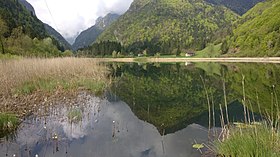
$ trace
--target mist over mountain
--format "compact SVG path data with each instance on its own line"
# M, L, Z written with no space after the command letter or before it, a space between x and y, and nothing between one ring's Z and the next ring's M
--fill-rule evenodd
M86 47L93 43L97 38L108 26L119 18L119 15L117 14L113 14L109 13L104 17L99 17L96 21L95 25L80 33L78 37L76 39L73 45L72 46L74 50L76 50L80 48Z
M68 50L66 49L71 50L72 48L72 47L64 37L58 32L53 28L47 24L44 24L44 26L46 30L48 33L49 34L54 37L54 38L60 42L60 45L64 48L62 49Z

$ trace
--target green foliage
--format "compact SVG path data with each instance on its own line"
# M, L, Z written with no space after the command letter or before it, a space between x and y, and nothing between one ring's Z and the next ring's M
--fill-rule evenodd
M82 111L80 109L76 108L74 109L72 109L69 111L67 117L68 115L68 120L72 123L77 123L81 121L82 121Z
M76 39L73 45L73 49L76 50L89 46L93 43L95 42L95 41L102 32L120 17L118 16L120 15L108 13L105 17L99 17L96 21L95 25L80 33L78 37Z
M117 52L115 51L112 52L112 57L115 58L117 57Z
M48 78L43 78L45 79L37 79L32 81L28 81L24 83L20 86L13 92L16 94L21 94L26 95L31 94L37 91L49 92L50 93L55 91L58 89L71 90L79 88L87 90L97 95L101 95L105 89L107 84L103 81L98 81L91 79L78 78L73 80L69 79Z
M116 42L107 41L103 41L99 43L94 43L94 44L87 48L81 49L81 52L80 50L79 55L81 55L91 57L101 56L103 57L107 55L112 55L112 54L114 51L119 52L121 52L123 48L120 43Z
M258 4L253 8L245 14L242 17L236 24L234 31L233 29L233 34L228 41L229 53L232 53L237 56L275 56L280 50L280 18L276 18L280 16L280 1L276 0L269 0Z
M221 56L221 48L222 44L215 45L213 44L208 44L208 46L204 49L200 51L197 51L195 57L204 57L206 58L217 57Z
M73 56L73 52L71 50L68 50L64 51L62 55L66 57L70 57Z
M62 54L53 43L53 39L49 37L42 40L38 40L37 38L32 39L28 36L23 33L22 30L22 26L18 28L14 29L10 37L5 40L6 50L6 52L12 54L12 55L25 56L29 56L46 57L57 56L61 56Z
M219 29L231 26L231 22L237 18L237 15L224 7L211 5L203 0L191 0L187 1L177 0L170 1L164 0L157 0L153 1L149 0L143 1L136 1L131 5L130 9L106 30L102 33L98 39L98 41L107 41L107 40L120 42L124 46L129 48L128 52L134 52L135 55L146 49L149 55L153 55L158 52L162 54L170 54L173 50L178 48L185 49L191 49L200 50L204 48L207 43L211 42L213 36Z
M20 4L18 0L1 0L0 3L0 15L2 18L6 23L8 27L8 31L6 35L6 37L10 35L12 33L13 29L17 28L21 26L23 28L23 32L32 38L38 37L36 38L42 39L47 37L47 34L45 30L44 25L36 16L28 11L25 7Z
M252 156L261 157L276 157L280 156L280 146L279 142L280 138L279 134L279 130L276 130L272 127L268 125L263 124L259 126L254 126L247 128L240 129L236 128L234 128L230 129L230 134L229 138L222 142L216 142L217 152L218 153L223 156L233 156L254 157Z
M71 50L72 46L65 40L63 36L50 26L46 24L44 24L44 26L47 32L51 37L54 40L52 41L56 43L53 43L57 46L60 51Z
M63 49L58 41L53 38L48 36L43 23L39 20L37 18L34 13L29 11L21 4L20 4L18 0L5 0L0 2L0 45L2 54L8 53L13 55L28 56L50 57L51 56L61 56L61 52L57 49Z
M116 73L120 75L119 80L117 77L118 82L114 85L112 87L113 92L130 106L132 110L139 118L149 122L156 126L161 133L164 128L166 133L171 132L193 122L196 117L204 112L207 112L207 108L203 85L201 82L200 75L204 76L203 71L199 69L192 69L192 72L186 67L178 64L172 65L166 65L162 64L160 67L149 64L144 64L138 65L135 64L131 65L125 65L114 70ZM207 82L214 87L207 86L206 88L214 94L215 96L214 102L219 102L221 98L220 96L221 90L217 82L207 77ZM117 88L113 87L117 86Z
M241 15L245 13L255 5L259 2L263 1L265 0L206 0L206 1L215 5L223 5L237 13Z
M16 115L7 113L0 113L0 138L4 137L6 135L10 132L11 132L17 128L19 124L19 120Z

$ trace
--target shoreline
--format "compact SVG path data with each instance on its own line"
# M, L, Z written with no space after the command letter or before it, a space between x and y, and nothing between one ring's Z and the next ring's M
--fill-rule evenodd
M250 58L248 57L244 58L240 57L235 57L217 58L152 58L146 57L148 58L142 57L144 58L139 57L141 58L95 58L102 62L122 62L126 63L133 62L156 62L161 63L188 62L222 62L245 63L280 63L280 57L259 57L261 58L255 57Z

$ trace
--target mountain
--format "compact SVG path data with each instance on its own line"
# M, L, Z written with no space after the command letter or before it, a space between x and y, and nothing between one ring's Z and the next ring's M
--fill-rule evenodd
M259 3L245 14L244 14L240 20L238 20L233 29L233 33L225 43L224 41L224 52L228 52L228 54L240 56L280 56L280 0L268 0L267 1Z
M112 14L110 13L104 17L99 17L96 21L95 25L80 33L78 37L76 39L73 45L73 49L76 50L80 48L83 48L88 46L94 42L97 38L108 26L119 18L119 15L115 14Z
M50 35L58 41L60 46L63 48L61 49L67 50L71 50L72 48L72 46L68 43L64 37L53 28L47 24L44 24L46 30L49 35Z
M35 38L36 37L40 39L47 37L47 33L44 27L44 25L34 14L30 12L24 7L21 4L22 1L14 0L1 0L0 3L0 15L1 17L5 22L7 24L8 30L5 36L9 36L12 32L12 30L21 26L24 33L31 37L31 38Z
M232 10L240 15L242 15L247 12L247 11L253 7L258 3L263 1L265 0L206 0L206 1L215 5L223 5Z
M27 8L27 10L29 10L32 14L36 16L35 10L31 4L25 0L18 0L21 4Z
M0 3L0 45L1 53L5 55L6 54L10 54L14 55L23 56L34 57L32 56L41 57L48 57L61 56L63 55L60 50L62 50L59 42L49 35L44 27L44 23L39 20L36 16L33 7L30 5L28 5L29 10L24 6L20 3L29 4L25 1L21 0L22 1L16 0L1 0Z
M238 15L226 7L214 5L203 0L134 0L127 12L123 15L99 36L97 41L107 41L107 40L120 42L123 46L131 47L131 52L134 47L142 47L142 51L147 49L146 45L150 45L151 51L148 50L148 54L159 52L163 54L173 52L180 49L186 49L197 50L202 49L210 42L217 31L231 26L232 22L238 18Z
M53 28L47 24L44 24L44 27L47 33L48 34L58 41L59 42L58 45L59 46L61 50L71 49L71 45L64 39L64 37ZM30 11L33 16L37 16L36 15L35 11L32 5L25 0L19 0L19 4L20 2L24 7L25 5L26 9Z

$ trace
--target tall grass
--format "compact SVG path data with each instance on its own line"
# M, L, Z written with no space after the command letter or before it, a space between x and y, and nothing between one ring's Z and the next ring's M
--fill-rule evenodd
M248 103L252 111L252 105L250 101L246 99L245 84L245 77L246 76L242 75L242 84L243 100L242 98L244 117L244 123L235 123L222 128L221 136L226 137L218 139L214 142L214 146L217 154L223 156L240 157L238 156L247 157L276 157L280 156L280 133L279 135L280 127L280 119L279 104L276 91L274 85L273 87L271 108L271 112L266 112L264 116L267 117L261 122L256 122L253 114L253 120L251 121L250 113ZM259 109L259 113L263 113L260 108L257 94L257 104ZM223 117L222 107L221 110L221 114Z
M221 142L216 142L216 148L219 155L225 156L240 157L238 156L247 157L279 157L280 155L280 140L279 131L267 124L261 124L259 125L244 125L244 126L240 128L240 127L231 128L229 137L225 140Z
M51 91L61 87L68 88L81 88L91 89L93 83L98 83L106 84L106 79L107 71L105 67L100 65L94 60L90 59L72 58L63 58L43 59L33 58L35 59L6 60L0 61L0 94L2 95L9 94L17 92L17 91L29 94L30 93L36 90L44 90Z
M15 114L1 113L0 114L0 138L1 138L14 131L18 127L19 121L19 120Z
M40 106L49 105L56 101L65 100L69 102L72 101L79 91L87 91L99 95L103 93L109 82L109 79L107 79L108 73L106 66L102 65L95 59L75 58L59 58L45 59L33 58L31 59L7 60L0 60L0 113L10 112L23 116L37 110Z

